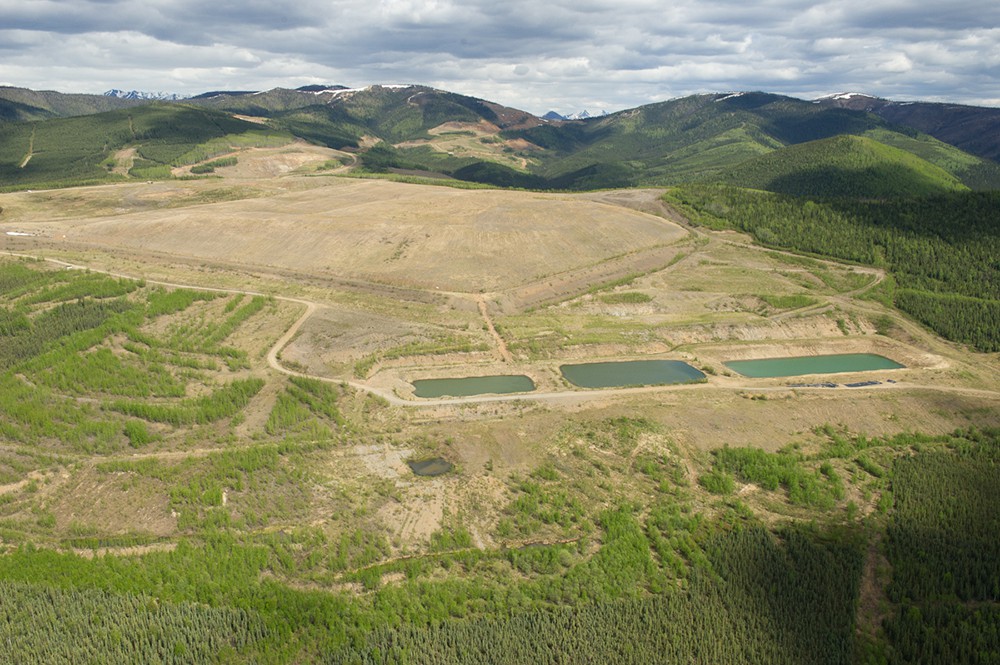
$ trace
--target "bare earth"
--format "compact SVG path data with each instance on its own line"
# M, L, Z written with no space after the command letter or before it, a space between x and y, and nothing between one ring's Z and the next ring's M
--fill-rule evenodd
M674 242L686 235L678 226L655 217L570 196L493 191L474 191L376 181L314 178L307 189L279 193L273 196L185 207L73 218L32 224L37 233L65 241L261 267L290 269L302 273L337 276L432 290L465 292L500 291L603 262L610 258Z

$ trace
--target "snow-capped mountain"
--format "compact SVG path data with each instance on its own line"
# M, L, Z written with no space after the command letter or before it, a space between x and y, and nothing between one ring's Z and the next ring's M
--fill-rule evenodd
M599 117L608 115L608 111L601 111L599 115L594 115L586 110L581 111L581 112L564 115L558 113L554 111L550 111L541 117L546 120L585 120L594 117Z
M127 91L116 89L112 89L103 93L105 96L123 99L138 100L175 101L186 99L187 97L178 94L162 92L148 92L135 90Z

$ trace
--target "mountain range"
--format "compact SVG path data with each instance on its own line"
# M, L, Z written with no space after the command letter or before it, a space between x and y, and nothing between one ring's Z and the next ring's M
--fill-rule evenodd
M552 110L540 117L545 120L557 120L561 121L570 120L587 120L595 116L585 109L582 111L567 115L563 115ZM608 115L608 111L602 111L598 116L604 116Z
M118 89L112 89L103 93L104 96L125 99L151 101L180 101L187 98L182 95L173 93L159 92L150 92L134 90L127 91Z
M804 195L886 196L968 189L1000 189L1000 109L925 102L898 102L850 92L809 100L761 92L700 94L593 117L538 116L486 100L419 85L375 85L357 89L338 85L315 85L264 91L211 91L181 101L150 93L110 91L104 95L80 95L0 86L0 186L21 188L128 178L109 166L114 151L133 146L138 153L130 176L147 178L211 152L225 152L234 136L267 134L272 141L300 139L355 154L357 167L376 172L443 177L496 186L569 190L629 186L661 186L684 182L723 182ZM871 174L893 174L875 185ZM788 172L788 164L796 164L794 178ZM211 151L197 148L214 141Z

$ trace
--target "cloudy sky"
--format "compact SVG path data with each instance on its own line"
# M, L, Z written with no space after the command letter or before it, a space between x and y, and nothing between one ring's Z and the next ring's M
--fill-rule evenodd
M1000 4L995 0L840 0L813 2L799 0L306 0L0 0L0 84L73 92L99 93L114 88L194 94L217 89L264 89L322 83L360 87L374 83L419 83L484 98L534 112L612 111L698 92L762 90L809 98L835 92L858 91L895 99L945 101L1000 106Z

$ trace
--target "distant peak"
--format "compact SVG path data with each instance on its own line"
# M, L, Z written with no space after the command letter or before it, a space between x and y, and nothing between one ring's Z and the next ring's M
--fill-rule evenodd
M591 114L588 110L584 109L582 111L564 116L563 119L570 120L584 120L597 117L602 117L608 115L608 111L604 110L597 114Z
M104 96L123 99L140 100L176 101L188 98L185 96L173 93L159 92L150 92L134 90L127 91L119 89L112 89L103 93Z

